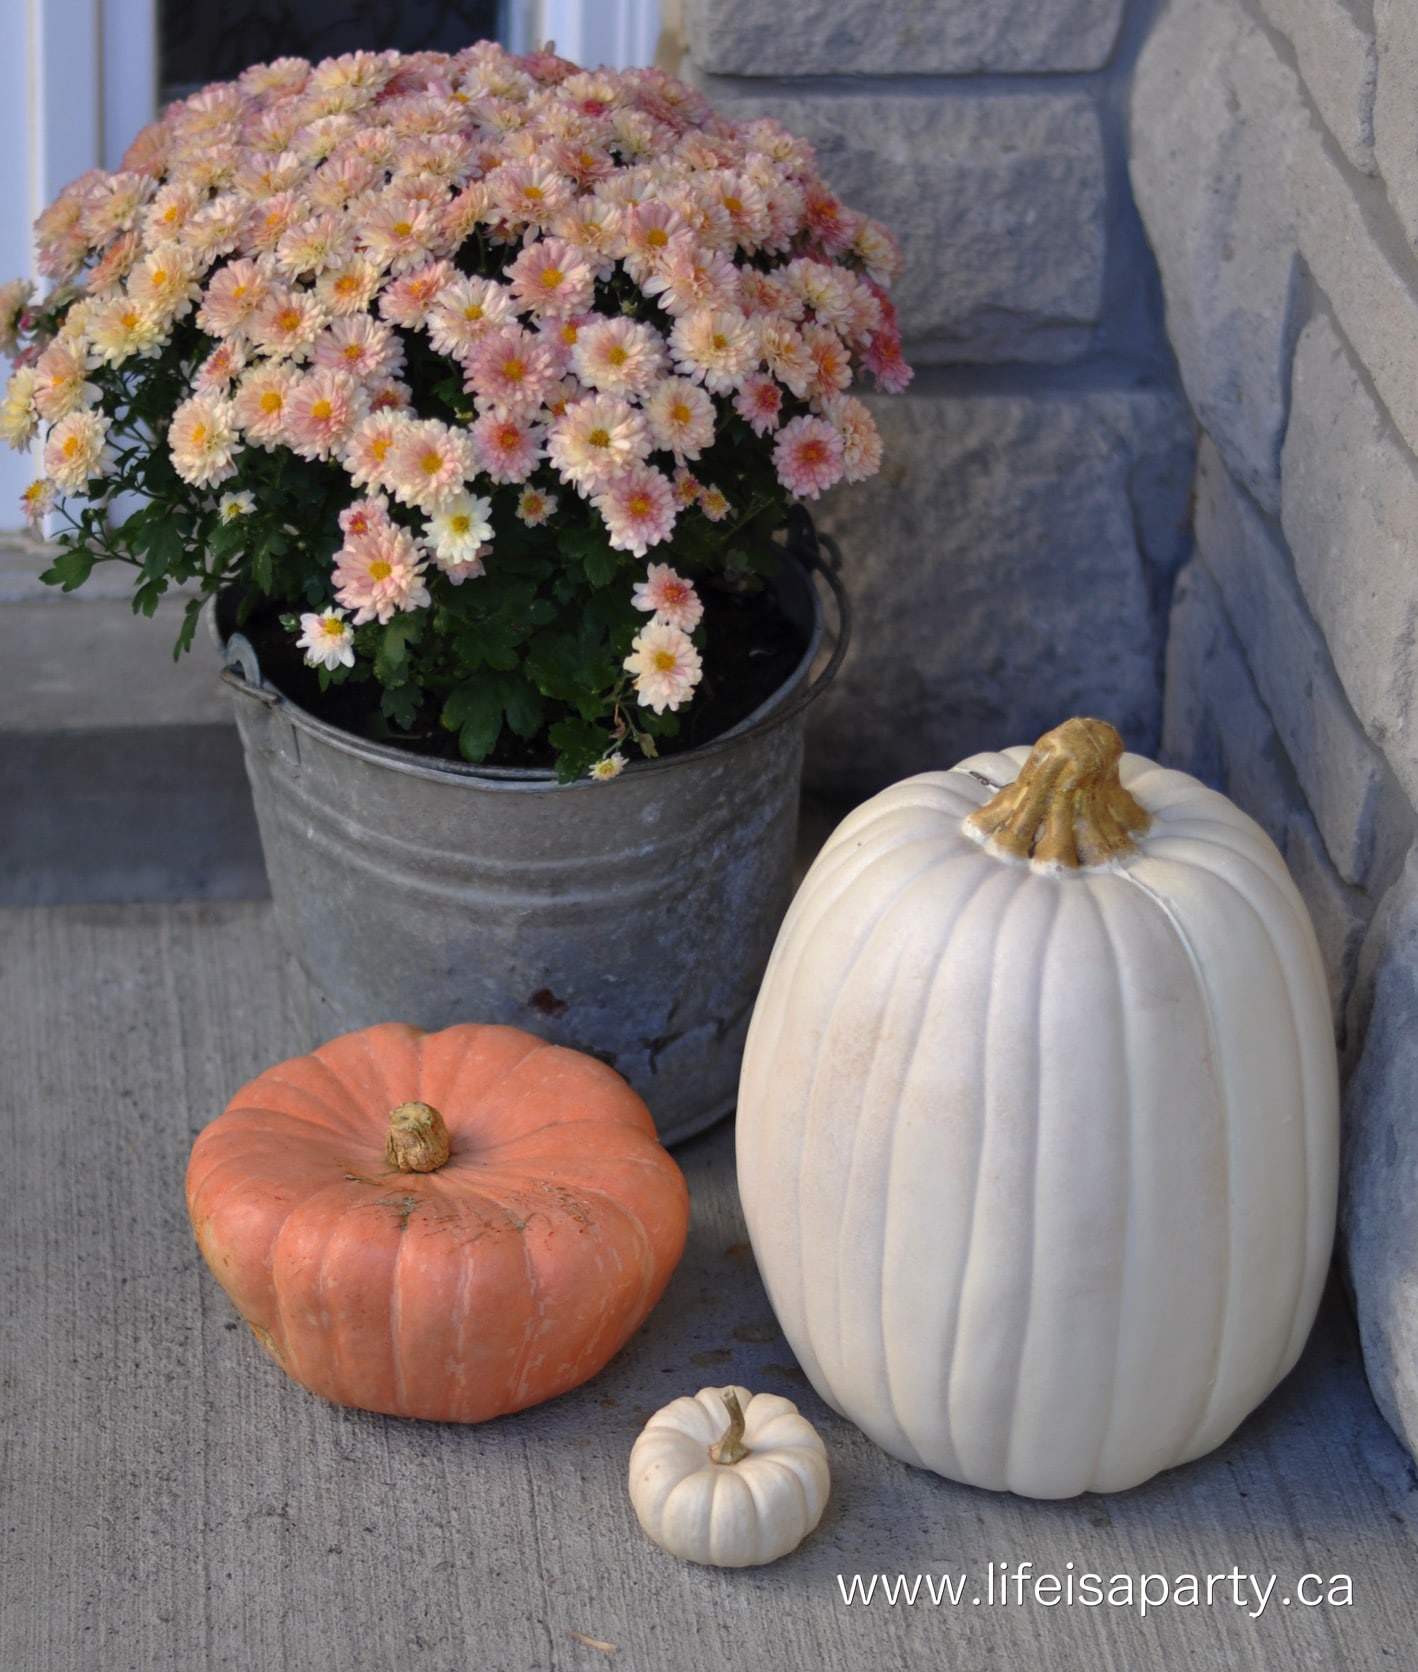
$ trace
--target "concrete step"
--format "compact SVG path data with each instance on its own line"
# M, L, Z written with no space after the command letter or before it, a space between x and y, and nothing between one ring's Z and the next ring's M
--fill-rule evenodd
M50 557L41 545L26 542L0 546L0 782L8 791L0 800L0 905L261 898L267 891L255 822L228 697L217 680L217 652L202 632L191 653L174 663L170 652L181 620L183 598L166 599L152 620L131 613L129 577L110 566L72 596L42 586L36 578Z

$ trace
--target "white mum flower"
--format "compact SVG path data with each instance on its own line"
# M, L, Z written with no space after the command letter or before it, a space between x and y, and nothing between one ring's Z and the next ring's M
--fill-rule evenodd
M332 670L338 666L352 667L354 663L353 632L342 611L332 608L320 612L304 613L300 618L301 633L297 646L304 652L307 665ZM225 498L236 498L241 496L229 495Z
M246 490L238 492L229 492L222 495L218 503L218 512L222 523L229 523L251 514L255 509L255 497L253 492Z
M635 676L635 687L640 703L657 713L678 708L690 698L701 677L702 665L698 650L685 632L667 623L656 621L643 629L632 641L632 654L625 659L624 668Z
M424 524L424 537L440 565L463 565L477 557L482 546L492 539L491 503L488 498L463 492L455 496Z

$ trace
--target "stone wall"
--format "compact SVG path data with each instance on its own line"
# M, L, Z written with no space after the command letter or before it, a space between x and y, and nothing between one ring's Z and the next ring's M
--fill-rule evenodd
M1030 740L1073 711L1107 716L1142 750L1158 742L1165 626L1175 576L1189 549L1187 506L1194 433L1161 326L1160 289L1131 198L1125 160L1126 91L1153 0L797 0L789 23L778 0L683 0L687 73L729 114L769 113L816 144L825 173L847 202L876 214L901 236L907 265L895 294L916 379L907 396L871 399L887 445L883 475L826 501L820 521L840 538L860 625L840 681L815 713L808 776L815 790L856 797L911 772L942 767L980 748Z
M1418 852L1412 848L1418 781L1418 321L1418 6L1406 0L1167 0L1139 55L1131 98L1131 179L1164 284L1167 326L1202 434L1195 487L1195 555L1180 575L1171 609L1163 742L1168 758L1224 786L1280 844L1312 909L1328 964L1348 1076L1342 1233L1368 1370L1381 1409L1412 1449L1418 1442Z

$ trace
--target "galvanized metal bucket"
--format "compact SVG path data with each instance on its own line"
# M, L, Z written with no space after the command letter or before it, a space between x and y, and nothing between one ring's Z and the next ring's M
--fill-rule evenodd
M791 678L750 716L712 743L679 755L634 764L612 782L558 785L551 773L428 760L339 730L299 707L263 680L252 645L230 627L230 600L220 601L215 625L236 710L280 933L311 981L311 1041L384 1020L405 1020L430 1029L465 1020L511 1023L592 1053L616 1067L646 1099L666 1142L686 1138L727 1114L734 1105L742 1043L761 976L790 895L807 706L837 672L849 633L845 597L833 570L813 558L784 564L778 587L780 603L808 632L809 644ZM832 654L822 667L824 614L811 572L821 575L836 598L838 625Z

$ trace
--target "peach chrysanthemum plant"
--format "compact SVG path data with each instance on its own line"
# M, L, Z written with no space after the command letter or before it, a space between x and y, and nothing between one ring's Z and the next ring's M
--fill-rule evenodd
M275 610L322 686L376 680L373 715L387 740L442 725L468 761L487 760L504 734L546 746L562 777L615 775L628 747L653 755L716 662L701 595L708 587L751 588L773 569L794 503L877 470L881 446L868 409L847 390L862 369L888 391L909 381L887 288L899 259L886 230L840 203L819 177L810 148L767 119L732 125L689 88L658 71L584 72L546 50L519 57L484 42L457 54L352 54L315 65L285 58L177 102L136 138L116 172L93 171L68 186L37 222L40 267L55 286L39 300L22 283L0 287L0 342L17 363L0 407L0 436L21 449L42 438L42 473L24 497L32 517L63 525L48 581L72 590L105 560L133 566L136 608L150 615L169 584L195 582L178 648L191 643L201 597L234 585L244 612Z

